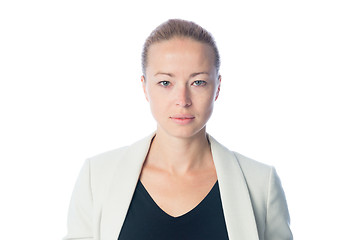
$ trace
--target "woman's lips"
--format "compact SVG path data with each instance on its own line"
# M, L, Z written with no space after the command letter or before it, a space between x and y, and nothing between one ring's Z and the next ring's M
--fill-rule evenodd
M193 115L185 114L177 114L170 117L170 119L174 122L178 124L184 125L185 124L191 123L195 118Z

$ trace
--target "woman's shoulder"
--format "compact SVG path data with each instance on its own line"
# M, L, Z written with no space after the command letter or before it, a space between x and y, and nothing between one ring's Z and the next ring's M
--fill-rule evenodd
M273 166L269 165L259 161L253 159L243 155L235 151L232 151L239 163L244 172L245 171L246 173L247 171L254 172L254 171L260 173L264 172L268 172L272 170L273 168Z
M110 181L111 177L112 175L113 177L113 172L118 166L120 161L124 158L123 155L127 152L128 146L124 146L118 148L101 153L87 159L87 161L86 161L89 166L89 172L93 183L99 182L103 183L104 182Z
M101 171L105 169L114 169L117 165L122 163L127 164L131 162L135 162L142 161L144 155L146 156L149 146L154 135L151 134L146 137L135 142L129 145L124 146L111 150L101 153L89 158L90 165L92 165L94 169Z
M89 158L89 160L91 163L92 164L98 165L107 164L111 162L117 162L126 152L129 147L130 146L123 146L115 149L109 150L105 152L100 153Z
M272 166L266 164L253 159L248 157L241 154L236 151L229 149L221 143L218 142L215 138L210 135L209 134L209 139L211 143L212 147L214 153L227 161L230 159L233 159L233 161L236 161L244 172L252 172L256 173L267 172L271 171L272 167Z

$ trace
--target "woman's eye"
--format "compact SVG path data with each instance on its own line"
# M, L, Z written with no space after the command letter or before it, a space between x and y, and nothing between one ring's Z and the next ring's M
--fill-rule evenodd
M159 84L165 87L169 86L170 84L170 82L168 81L160 81Z
M198 86L202 86L206 85L206 81L201 80L198 80L194 81L193 85Z

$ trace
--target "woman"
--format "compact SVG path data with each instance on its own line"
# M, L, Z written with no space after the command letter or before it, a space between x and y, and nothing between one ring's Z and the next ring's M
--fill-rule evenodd
M212 36L204 29L192 22L181 20L169 20L154 30L145 42L142 59L143 69L142 84L145 96L150 105L152 113L157 122L157 131L135 144L108 152L87 160L81 172L75 187L70 205L68 221L68 234L64 239L99 239L103 240L146 239L199 239L259 240L290 240L292 236L289 226L289 217L285 197L279 180L273 168L257 162L227 149L206 133L206 124L212 113L214 104L219 95L221 79L219 72L220 63L218 50Z

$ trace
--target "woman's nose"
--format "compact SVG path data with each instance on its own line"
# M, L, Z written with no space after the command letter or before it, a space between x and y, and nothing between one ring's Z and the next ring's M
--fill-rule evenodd
M188 87L184 86L180 87L179 86L177 90L176 91L176 105L182 107L188 107L192 105L192 104Z

